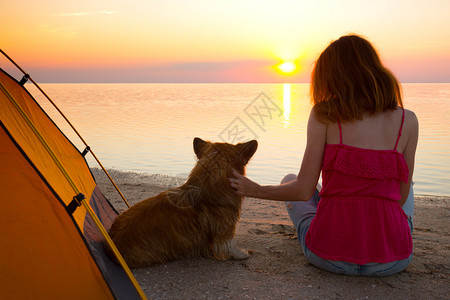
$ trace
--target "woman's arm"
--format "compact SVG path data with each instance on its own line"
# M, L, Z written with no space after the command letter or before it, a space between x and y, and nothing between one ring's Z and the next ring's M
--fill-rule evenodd
M405 109L405 121L403 134L406 135L407 139L406 145L402 153L405 159L408 166L409 172L408 184L402 183L400 189L401 198L399 202L400 206L403 206L407 199L411 186L414 169L416 149L417 148L419 128L418 120L415 114L411 111Z
M307 130L307 143L300 170L296 179L287 183L278 185L262 186L242 175L234 171L235 178L230 179L231 186L236 190L238 194L244 196L283 201L308 201L314 192L320 175L324 150L326 142L326 137L327 125L318 121L314 108L310 114Z

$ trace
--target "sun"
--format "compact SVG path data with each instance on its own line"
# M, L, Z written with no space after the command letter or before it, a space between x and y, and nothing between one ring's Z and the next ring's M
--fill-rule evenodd
M282 72L286 74L289 74L295 71L297 68L296 64L292 62L284 62L278 65L278 69Z

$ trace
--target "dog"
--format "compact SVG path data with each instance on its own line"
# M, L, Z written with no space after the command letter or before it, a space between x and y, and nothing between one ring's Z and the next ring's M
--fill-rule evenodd
M239 220L242 199L230 185L228 178L232 178L233 169L245 175L245 166L256 151L258 144L256 140L234 145L227 143L212 143L196 137L193 141L194 151L197 157L197 161L186 181L182 186L168 190L146 200L139 202L117 217L109 230L109 234L119 251L130 268L141 268L185 258L198 257L208 257L220 260L243 260L249 257L248 251L238 248L234 239L237 221ZM112 260L116 261L109 246L105 246L105 251Z

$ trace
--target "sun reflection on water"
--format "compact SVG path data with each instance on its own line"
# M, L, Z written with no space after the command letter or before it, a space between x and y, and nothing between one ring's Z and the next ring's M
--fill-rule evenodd
M291 105L291 86L289 83L285 83L284 85L283 83L283 113L284 117L283 122L286 128L288 127L290 123Z

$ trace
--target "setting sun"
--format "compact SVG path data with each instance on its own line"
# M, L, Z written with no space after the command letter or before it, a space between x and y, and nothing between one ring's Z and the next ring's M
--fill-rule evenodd
M288 74L294 72L297 68L296 64L292 62L285 62L278 65L279 70L280 70L284 73Z

